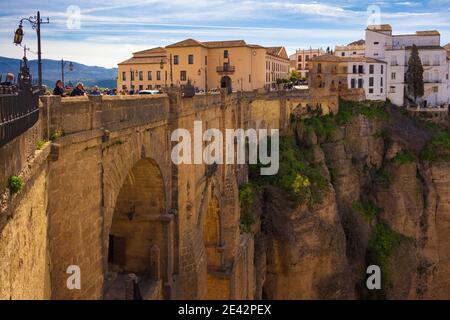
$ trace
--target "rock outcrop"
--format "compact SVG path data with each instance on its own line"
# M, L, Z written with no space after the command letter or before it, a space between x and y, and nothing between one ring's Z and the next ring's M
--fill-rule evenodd
M281 166L279 176L269 181L249 180L255 186L255 199L252 212L255 221L261 221L253 230L256 235L255 266L258 277L256 297L278 299L450 299L450 186L450 160L447 156L448 134L442 129L433 129L397 110L373 105L369 111L366 106L358 105L344 108L343 115L329 116L293 122L292 138L296 141L296 151L281 152ZM382 274L382 289L373 291L366 288L366 267L375 264L381 267ZM282 167L298 160L299 165L292 170ZM440 158L428 155L423 150L433 146L431 154L439 154ZM286 155L290 157L298 151L297 160L286 160ZM317 188L321 188L319 200L314 194ZM319 175L327 182L314 182ZM442 139L437 143L432 139Z

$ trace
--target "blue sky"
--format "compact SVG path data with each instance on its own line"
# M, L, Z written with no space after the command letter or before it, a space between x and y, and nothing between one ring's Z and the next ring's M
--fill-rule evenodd
M132 52L157 46L163 46L189 37L201 40L243 39L248 42L267 46L284 45L290 54L297 48L324 47L345 44L364 37L364 30L369 20L392 24L395 33L409 33L419 30L436 29L440 31L442 44L450 43L450 0L400 0L396 1L336 0L294 0L290 1L274 0L250 0L246 1L230 0L125 0L92 1L86 0L70 1L0 0L0 56L20 58L22 54L22 49L12 44L13 34L21 17L33 15L39 9L44 17L50 17L51 24L43 26L43 53L45 58L71 60L91 65L113 67L119 62L128 58ZM35 34L27 23L24 28L25 33L25 43L35 50ZM374 9L376 14L369 14L367 9ZM35 55L30 53L28 58L33 59Z

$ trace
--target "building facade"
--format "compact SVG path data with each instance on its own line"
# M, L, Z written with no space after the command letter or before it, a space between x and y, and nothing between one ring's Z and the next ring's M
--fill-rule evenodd
M156 48L134 53L132 58L118 64L118 87L120 91L131 87L137 90L150 89L173 85L184 87L189 81L197 90L204 91L227 87L237 90L250 91L263 88L276 88L277 79L289 78L289 59L283 47L275 47L267 48L257 45L247 44L244 40L226 41L216 41L202 42L192 39L188 39L169 45L164 48Z
M309 62L311 59L325 54L325 50L324 52L321 48L317 49L313 49L311 48L309 49L300 49L296 50L296 52L289 57L291 61L294 66L294 70L298 71L298 72L302 78L304 78L308 79L308 75L310 67Z
M391 25L373 25L366 28L366 42L365 57L380 60L387 63L387 91L386 96L395 104L400 105L404 105L406 101L406 88L405 77L408 67L408 61L411 54L411 50L413 45L417 46L424 70L424 95L421 99L420 104L424 106L439 106L448 104L449 100L448 79L449 69L446 49L440 45L440 33L437 31L418 31L414 34L398 35L393 35Z
M365 40L359 40L346 45L335 46L335 50L334 53L336 56L343 57L360 56L364 56L365 54Z

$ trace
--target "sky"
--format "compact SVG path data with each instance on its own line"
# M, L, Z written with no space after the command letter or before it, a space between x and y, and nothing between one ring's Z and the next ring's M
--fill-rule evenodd
M450 42L450 0L369 1L365 0L325 0L321 1L297 0L286 1L278 0L123 0L94 1L88 0L48 0L44 1L28 0L0 0L0 56L19 58L23 57L23 49L12 44L13 35L21 18L34 16L39 9L43 18L50 18L50 24L42 26L42 50L44 58L65 60L106 67L116 67L118 63L129 58L133 52L159 46L164 46L190 37L201 41L243 39L248 43L270 46L285 46L289 54L300 48L332 47L364 38L364 30L368 24L390 23L395 34L412 33L418 30L439 30L441 34L441 45ZM36 35L28 23L24 22L24 44L30 47L29 59L36 59Z

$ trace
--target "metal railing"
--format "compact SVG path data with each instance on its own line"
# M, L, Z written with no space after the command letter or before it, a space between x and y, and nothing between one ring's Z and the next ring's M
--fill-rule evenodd
M235 66L228 65L225 65L221 66L217 66L216 71L219 73L228 72L233 73L231 72L235 72Z
M21 72L19 75L19 81L18 90L13 86L3 87L0 93L0 147L2 147L6 144L25 132L35 124L39 117L39 102L40 88L31 86L31 79L26 62L21 68Z

